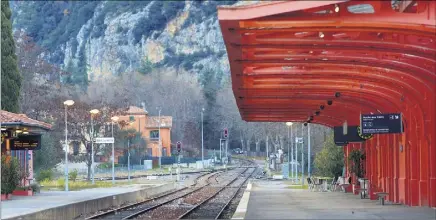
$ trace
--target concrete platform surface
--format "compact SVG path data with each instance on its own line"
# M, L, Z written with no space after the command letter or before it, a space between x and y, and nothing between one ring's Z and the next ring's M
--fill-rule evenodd
M41 193L37 193L33 196L13 196L11 200L1 201L1 219L11 218L36 212L56 207L89 200L131 192L137 191L142 189L164 184L153 183L155 184L136 184L121 186L119 187L103 188L86 189L79 191L71 191L67 192L61 191L41 191Z
M290 189L284 181L255 181L250 192L250 196L246 213L245 214L245 219L410 219L414 220L423 219L436 219L436 210L428 207L409 207L401 205L387 205L383 206L379 205L377 201L366 199L361 200L359 196L350 193L336 192L311 192L307 190L299 189Z

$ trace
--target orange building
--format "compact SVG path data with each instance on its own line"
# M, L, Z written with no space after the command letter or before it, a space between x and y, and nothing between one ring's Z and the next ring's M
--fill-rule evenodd
M147 154L154 157L163 156L171 156L171 138L172 116L149 116L145 110L135 106L130 106L128 110L125 115L119 117L119 121L125 121L129 124L123 129L134 129L142 134L142 137L146 140L147 144ZM161 135L160 139L162 146L162 155L159 151L159 120L160 122L160 131Z

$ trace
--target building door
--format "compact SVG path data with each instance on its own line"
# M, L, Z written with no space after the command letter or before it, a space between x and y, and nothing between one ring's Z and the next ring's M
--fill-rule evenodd
M163 147L162 150L162 157L168 156L167 155L167 149Z

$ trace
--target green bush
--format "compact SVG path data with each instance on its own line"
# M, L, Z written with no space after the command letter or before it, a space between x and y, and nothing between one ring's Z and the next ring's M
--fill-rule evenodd
M69 173L70 178L74 183L76 180L78 175L78 171L79 170L75 169L73 171Z
M330 135L327 139L322 150L316 154L314 162L315 173L320 176L329 177L337 177L342 175L343 166L344 166L343 148L336 146L333 139L333 135Z
M32 188L29 186L19 186L15 188L15 190L22 191L26 191Z
M36 178L37 182L41 182L47 180L49 181L53 179L53 171L50 169L46 170L44 170L40 171L40 172L37 176Z
M61 177L62 178L58 178L56 181L56 185L59 186L64 186L65 184L65 178Z
M102 169L107 169L112 168L112 162L106 162L102 163L96 166L97 168ZM122 165L118 164L114 164L114 167L119 167Z
M13 192L19 184L21 180L20 166L17 158L13 157L7 158L4 154L1 158L1 193L4 194L9 194Z

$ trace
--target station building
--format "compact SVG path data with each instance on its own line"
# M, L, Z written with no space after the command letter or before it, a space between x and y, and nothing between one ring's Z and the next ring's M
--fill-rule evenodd
M23 185L28 185L33 178L33 151L41 149L41 135L51 129L51 125L47 123L41 122L30 118L23 114L18 114L0 110L1 138L1 155L8 157L16 157L21 165L27 172L29 174L26 180L23 180Z
M332 128L346 124L350 126L360 126L361 115L394 113L402 115L403 131L398 133L376 134L361 143L349 143L344 146L344 160L354 148L366 155L364 166L369 184L369 194L372 200L375 192L386 192L388 201L414 206L436 207L436 125L435 121L436 79L436 1L273 1L249 5L218 7L218 17L229 60L234 94L242 119L247 121L268 122L285 122L318 123ZM355 182L356 176L351 176Z

